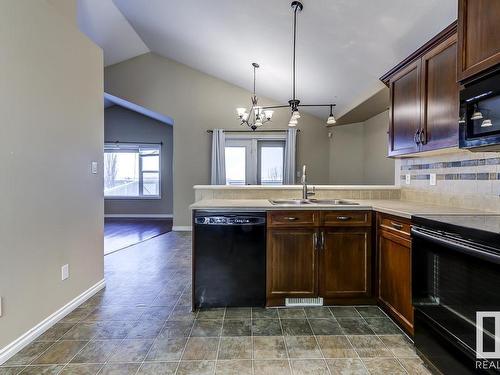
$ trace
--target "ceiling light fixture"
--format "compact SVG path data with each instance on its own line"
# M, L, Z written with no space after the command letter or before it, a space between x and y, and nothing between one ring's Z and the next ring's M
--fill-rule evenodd
M240 107L236 109L237 114L240 120L242 125L246 125L254 131L265 123L271 121L273 114L273 110L263 107L258 106L258 98L256 95L256 69L259 68L259 64L255 63L252 63L253 69L253 94L251 99L252 104L248 112L246 108Z
M255 63L252 64L254 68L254 89L252 98L252 108L248 111L244 108L237 108L238 117L240 118L242 125L247 125L254 131L265 123L271 120L273 113L272 109L285 108L291 108L291 115L288 126L292 127L296 127L301 116L299 110L300 107L330 107L330 114L327 120L327 125L332 125L336 123L335 117L333 115L333 107L337 105L333 103L327 104L300 104L300 100L296 96L296 50L297 28L297 13L303 10L303 4L299 1L294 1L290 4L293 10L293 45L292 68L292 99L289 100L287 105L282 105L258 107L258 111L256 108L258 99L255 93L255 72L259 65Z

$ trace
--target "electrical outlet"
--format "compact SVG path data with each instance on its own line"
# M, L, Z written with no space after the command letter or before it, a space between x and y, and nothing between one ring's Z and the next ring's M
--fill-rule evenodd
M61 278L63 281L69 278L69 266L70 265L66 264L61 267Z
M430 176L430 185L435 186L437 183L437 177L436 173L431 173Z
M97 174L97 170L98 164L96 161L92 161L91 164L91 173L93 174Z
M410 174L406 174L405 177L405 182L408 186L411 182L411 176Z

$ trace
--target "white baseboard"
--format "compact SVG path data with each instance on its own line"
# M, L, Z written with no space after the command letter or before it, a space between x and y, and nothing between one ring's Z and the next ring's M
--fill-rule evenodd
M193 231L191 226L173 226L172 229L172 231L187 232Z
M3 348L0 349L0 365L6 362L10 358L25 347L50 328L56 323L84 302L94 295L99 291L105 287L105 280L103 279L75 298L31 329L15 340Z
M173 214L105 214L104 217L107 218L152 218L150 219L159 218L173 218Z

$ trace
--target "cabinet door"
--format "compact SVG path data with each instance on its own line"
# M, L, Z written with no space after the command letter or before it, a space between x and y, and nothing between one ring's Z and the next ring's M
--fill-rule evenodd
M409 333L413 334L413 313L411 287L411 244L410 239L399 236L385 230L379 230L378 250L379 298L393 316Z
M461 81L500 63L500 0L459 0L458 25L459 40L458 79Z
M420 78L421 72L419 59L408 66L393 77L390 82L390 102L391 106L390 113L389 140L389 156L394 156L417 152L419 151L419 144L416 139L416 133L420 129L421 117L421 85Z
M271 298L298 297L313 297L317 296L317 245L318 234L316 229L292 229L268 229L267 242L267 287L268 305Z
M320 251L319 270L319 295L324 298L346 298L367 297L371 297L371 245L370 236L371 230L368 228L327 228L323 230L321 237L322 246Z
M459 86L456 80L457 42L457 35L455 34L434 48L422 57L423 84L422 97L422 125L421 136L422 150L426 151L455 146L458 144L458 129L459 97L458 99Z

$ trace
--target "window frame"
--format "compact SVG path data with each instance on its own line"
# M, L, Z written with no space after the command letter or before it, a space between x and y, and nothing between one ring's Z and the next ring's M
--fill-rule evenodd
M118 143L106 142L104 145L104 153L135 153L139 154L138 167L138 187L139 195L135 196L106 196L103 188L104 200L162 200L162 143L132 143L134 142L126 143ZM158 157L159 161L158 170L142 170L143 158L153 156L151 155L141 155L140 152L141 147L145 149L150 148L158 148ZM144 195L144 173L158 173L158 195ZM113 147L121 146L125 147L122 149L113 149Z
M286 134L274 134L261 134L257 135L253 134L242 134L226 135L225 147L246 147L246 178L245 185L260 185L261 181L260 170L260 164L261 164L259 155L262 145L283 145L283 172L284 170L284 156L286 145ZM263 185L266 186L283 186L283 181L281 185ZM230 185L226 183L227 186L244 186L242 185Z

